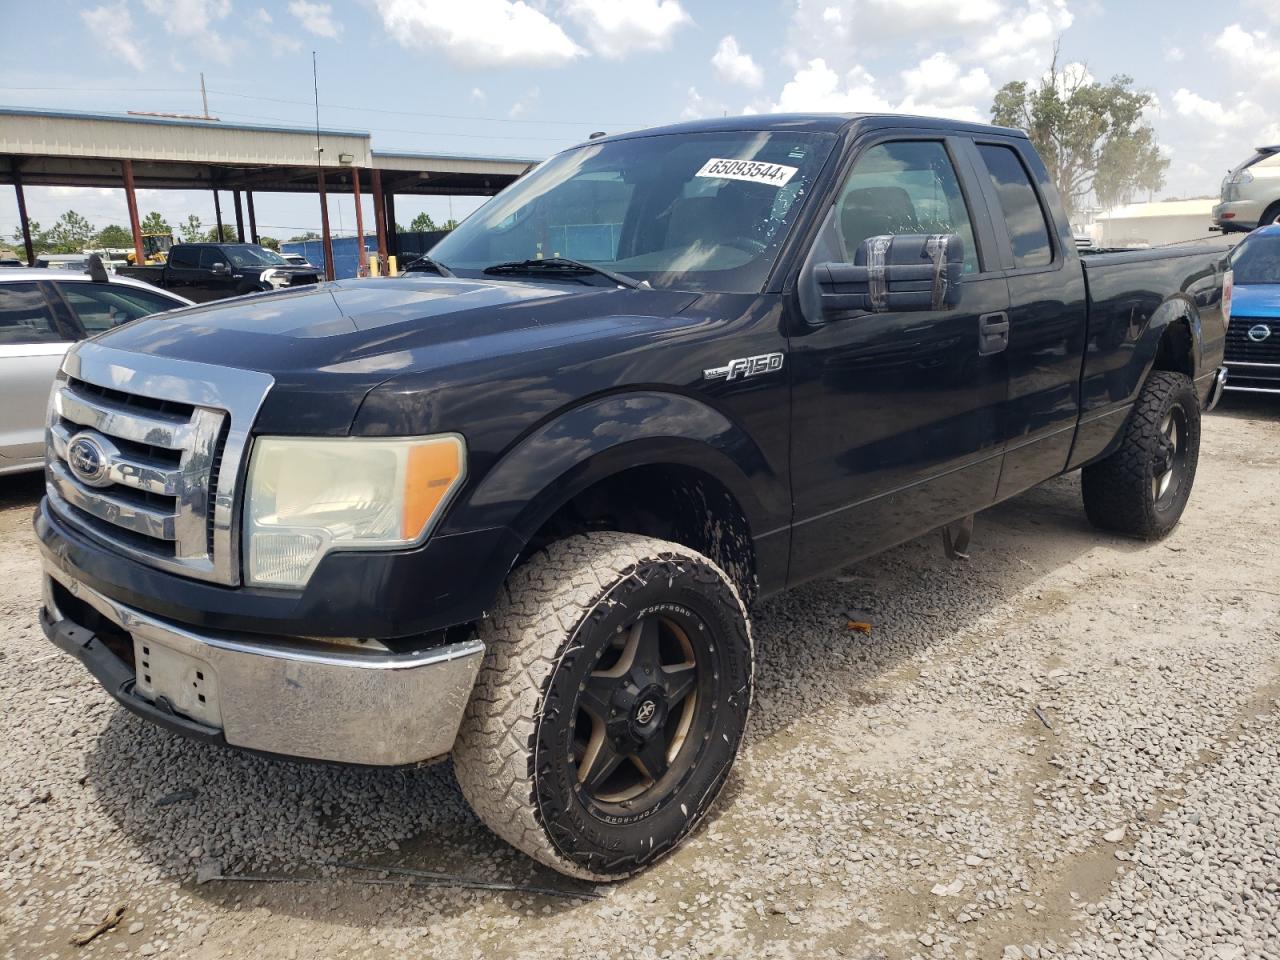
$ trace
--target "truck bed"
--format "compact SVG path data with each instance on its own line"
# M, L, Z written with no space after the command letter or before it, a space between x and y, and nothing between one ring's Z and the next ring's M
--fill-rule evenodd
M1203 340L1202 353L1193 375L1211 373L1221 364L1225 338L1221 313L1221 287L1227 249L1221 242L1166 246L1152 249L1080 251L1088 298L1088 332L1081 387L1081 420L1114 406L1131 402L1142 382L1144 371L1152 358L1138 347L1152 321L1163 321L1158 311L1183 312L1201 329Z

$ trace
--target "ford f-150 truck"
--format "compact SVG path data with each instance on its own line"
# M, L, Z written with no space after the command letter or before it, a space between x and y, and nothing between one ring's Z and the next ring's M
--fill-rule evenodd
M120 267L118 273L167 289L198 302L203 302L319 282L323 275L317 267L294 265L274 251L252 243L185 243L171 246L164 264Z
M431 251L427 274L319 285L191 308L116 329L70 351L50 402L47 494L34 517L45 569L42 623L51 642L79 659L125 707L195 739L278 755L366 765L416 764L451 754L462 790L482 820L517 848L567 874L600 880L627 876L673 849L709 810L739 749L753 695L752 604L934 529L960 555L976 512L1067 471L1083 470L1084 510L1101 530L1150 540L1168 534L1184 511L1196 471L1202 412L1221 395L1223 250L1201 246L1080 256L1044 166L1024 134L1008 129L897 116L775 116L712 120L593 140L553 157L484 206Z

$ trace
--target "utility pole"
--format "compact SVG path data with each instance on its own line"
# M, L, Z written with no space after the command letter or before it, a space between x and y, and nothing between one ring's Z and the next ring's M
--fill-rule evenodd
M203 114L202 115L204 119L211 119L209 112L205 79L203 72L200 72L200 82L203 110Z

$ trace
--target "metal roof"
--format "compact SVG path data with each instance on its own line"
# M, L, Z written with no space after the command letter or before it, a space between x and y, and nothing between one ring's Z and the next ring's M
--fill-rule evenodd
M130 159L138 189L239 189L269 192L315 192L318 168L324 168L328 189L338 193L352 191L353 168L384 170L383 188L398 194L494 194L528 170L537 160L393 150L373 151L369 132L321 128L318 137L315 128L233 123L210 120L0 106L0 183L13 183L16 168L27 185L121 186L123 160ZM362 172L361 188L369 189L370 175Z

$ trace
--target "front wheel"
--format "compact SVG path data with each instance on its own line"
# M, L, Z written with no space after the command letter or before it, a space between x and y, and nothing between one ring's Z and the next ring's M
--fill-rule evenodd
M1178 523L1190 495L1198 463L1201 423L1201 408L1190 377L1175 372L1159 371L1151 372L1126 425L1120 448L1102 460L1083 468L1082 489L1087 518L1100 529L1148 540L1156 540L1168 534Z
M454 764L464 796L488 828L530 856L568 875L595 880L619 879L640 870L673 849L705 815L725 782L745 730L752 689L753 651L746 610L731 580L710 560L680 545L631 534L593 533L557 542L513 572L495 609L479 628L487 653L454 750Z

